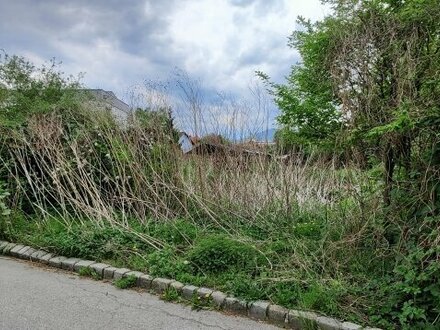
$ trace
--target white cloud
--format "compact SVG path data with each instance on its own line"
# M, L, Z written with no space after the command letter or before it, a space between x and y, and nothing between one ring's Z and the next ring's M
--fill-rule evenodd
M176 66L184 70L192 77L199 78L206 93L216 90L237 95L247 94L249 82L253 79L255 70L262 70L277 81L281 81L298 59L298 52L287 47L287 38L295 28L296 16L302 15L316 21L329 11L318 0L216 0L138 0L120 1L116 0L72 1L49 0L43 1L34 0L2 1L0 13L0 35L1 45L7 52L25 56L38 64L54 56L63 62L63 70L72 74L86 71L85 84L90 87L112 90L121 97L126 89L147 79L166 79Z

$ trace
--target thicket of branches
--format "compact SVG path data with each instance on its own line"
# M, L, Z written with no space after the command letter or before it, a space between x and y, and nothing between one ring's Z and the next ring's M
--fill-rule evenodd
M290 39L290 45L300 50L302 62L294 66L286 85L271 84L275 99L282 112L279 121L284 127L279 137L293 145L315 145L331 149L344 154L347 161L351 159L364 166L379 163L383 163L385 180L384 201L388 206L391 202L392 187L408 181L420 186L411 192L419 195L425 213L437 212L439 188L436 183L438 179L440 112L439 106L440 94L440 23L440 7L437 0L404 1L400 0L363 1L331 0L324 2L332 6L334 12L323 20L313 24L300 18L303 28L293 33ZM260 74L267 80L267 76Z
M258 73L267 83L281 111L279 121L283 127L276 136L286 149L314 149L335 154L343 164L353 164L371 172L380 167L382 172L383 212L382 226L390 246L397 247L396 262L393 279L397 284L393 287L402 294L395 302L394 308L401 311L399 319L423 319L438 323L440 312L440 296L438 291L440 251L439 247L440 207L440 7L438 0L328 0L323 2L332 7L332 14L315 24L300 17L301 28L290 37L290 46L298 49L301 55L301 62L294 66L285 84L273 84L266 74Z

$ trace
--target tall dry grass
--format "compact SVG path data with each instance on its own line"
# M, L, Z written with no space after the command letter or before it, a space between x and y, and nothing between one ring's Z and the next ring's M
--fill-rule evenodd
M30 204L32 209L43 217L59 216L67 223L72 220L91 222L99 226L105 224L129 228L131 221L143 223L151 219L162 221L178 218L184 218L196 222L201 219L228 232L235 231L238 223L251 223L263 226L278 217L289 218L295 213L325 209L329 211L339 207L342 200L348 201L355 212L363 211L362 187L366 185L366 178L355 168L336 169L331 162L293 157L287 162L277 157L241 156L225 154L221 156L184 155L169 133L157 128L164 124L158 116L152 116L147 123L133 117L126 126L122 127L107 113L83 108L80 118L76 115L68 119L56 113L31 118L26 133L14 136L10 153L14 161L9 169L16 182L15 202ZM146 237L154 246L162 246L153 239Z

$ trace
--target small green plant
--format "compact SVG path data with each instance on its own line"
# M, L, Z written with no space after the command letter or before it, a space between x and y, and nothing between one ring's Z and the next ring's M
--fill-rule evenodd
M125 277L115 280L113 283L116 287L120 289L124 289L131 288L136 286L137 279L134 275L130 275L130 276Z
M100 280L101 278L101 277L94 269L87 267L81 267L79 271L79 275L83 277L90 277L96 280Z
M264 299L266 298L266 292L264 285L260 282L250 277L244 273L238 274L228 274L225 276L226 284L226 288L227 292L232 293L234 296L241 297L248 301Z
M191 301L191 303L192 309L197 310L206 309L210 309L212 306L212 298L210 297L202 297L196 294L193 294Z
M168 287L170 288L167 288L162 296L162 298L166 301L175 301L179 300L180 296L178 291L174 288L172 287Z
M307 310L319 310L327 313L331 315L337 315L338 311L340 308L339 301L342 295L343 291L343 287L339 283L335 282L322 284L320 283L314 283L308 286L304 291L300 293L299 300L299 305L303 308Z
M169 248L165 248L165 249L157 251L149 255L147 259L148 261L149 272L154 276L158 276L174 278L178 277L181 274L187 272L189 268L186 262L182 260L178 257L173 249Z

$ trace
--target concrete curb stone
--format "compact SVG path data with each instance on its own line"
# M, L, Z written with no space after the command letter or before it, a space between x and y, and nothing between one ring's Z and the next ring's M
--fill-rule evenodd
M67 259L67 257L61 256L56 256L48 260L48 264L53 267L61 268L61 265L62 261Z
M186 299L187 300L192 300L194 295L196 292L198 288L197 286L189 285L185 285L182 289L182 298Z
M267 312L267 317L270 322L280 326L285 326L287 322L287 315L289 311L288 309L278 305L271 304L268 309Z
M79 273L80 272L82 268L88 268L95 263L96 263L95 261L87 260L80 260L74 264L74 266L73 270L77 273Z
M31 255L37 251L37 250L31 247L29 249L24 252L21 256L22 258L26 260L30 260L31 259Z
M11 250L10 248L9 254L16 257L19 250L20 251L23 247L24 249L24 245L18 244L19 245L15 245Z
M17 245L13 243L10 243L6 245L3 249L3 254L8 255L10 255L10 251Z
M113 280L118 280L123 278L124 274L129 272L132 270L125 268L117 268L114 272L113 276Z
M74 267L76 263L82 259L76 258L68 258L65 260L61 261L61 268L67 270L73 270L73 265Z
M38 259L39 261L45 264L48 264L50 259L54 257L54 254L50 253L48 253L42 256Z
M67 270L71 270L71 272L74 268L74 265L82 259L76 258L69 258L67 259L62 261L61 264L61 268Z
M324 330L341 330L342 328L342 323L332 318L322 316L318 316L316 319L316 323L317 323L319 329Z
M48 252L43 250L37 250L37 251L33 253L30 257L30 260L35 261L39 261L42 256L43 258L43 256L48 254Z
M30 249L32 248L29 246L24 246L23 248L18 251L16 256L21 259L25 259L24 256L25 253Z
M176 290L180 295L184 286L184 284L178 281L174 281L172 282L171 282L169 287L174 289L175 290Z
M134 276L136 279L136 286L139 287L140 287L140 277L145 274L144 273L137 271L131 271L126 273L122 276L125 277Z
M224 293L220 291L215 291L211 294L211 298L213 303L216 307L220 309L224 306L225 300L227 297L228 296Z
M202 287L198 289L197 292L198 297L205 300L208 300L211 296L214 291L211 289L204 287Z
M143 274L145 275L140 276L139 281L139 286L142 288L149 290L151 289L153 279L154 279L153 277L147 274Z
M287 317L287 321L288 325L294 329L311 328L316 328L317 325L316 320L318 316L318 315L312 312L301 311L295 310L289 310Z
M237 314L243 315L247 315L247 303L234 297L227 297L225 300L223 309L230 312Z
M102 263L96 263L91 265L90 264L90 268L96 272L101 278L104 278L104 270L109 267L111 267L110 265Z
M104 269L103 274L103 278L106 279L110 280L113 279L114 275L114 272L118 269L115 267L108 267Z
M345 330L358 330L365 329L359 325L355 324L351 322L343 322L342 325L342 329Z
M171 283L174 281L169 279L163 278L156 278L152 280L152 282L151 287L153 291L159 294L163 294L168 288Z
M252 318L258 320L264 321L267 320L267 312L270 305L270 303L266 301L254 301L249 307L248 315Z
M0 246L0 253L4 252L3 251L3 248L7 246L6 245L10 244L9 243L5 241L1 241Z

